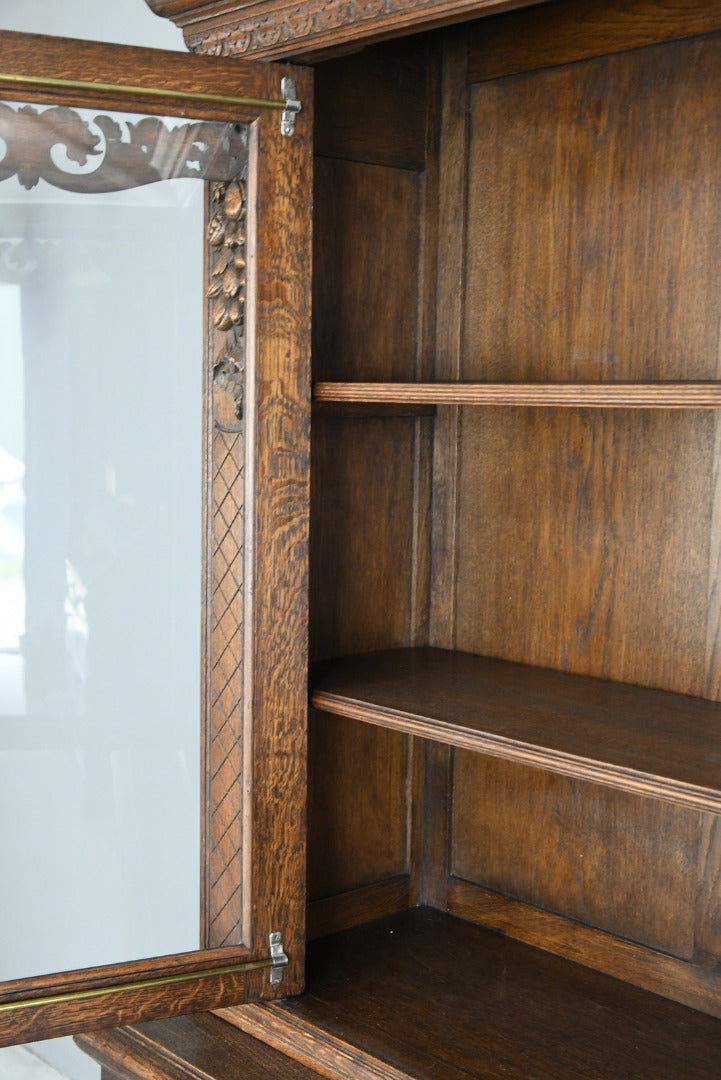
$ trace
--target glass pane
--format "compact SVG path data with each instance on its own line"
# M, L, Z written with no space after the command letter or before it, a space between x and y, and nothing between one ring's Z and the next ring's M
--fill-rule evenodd
M203 185L185 177L226 178L240 170L246 138L242 128L63 109L0 105L0 341L0 961L0 980L194 949L198 946L203 258Z

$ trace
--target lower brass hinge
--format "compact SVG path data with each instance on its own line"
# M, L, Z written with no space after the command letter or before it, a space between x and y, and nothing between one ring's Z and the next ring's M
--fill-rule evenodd
M283 967L287 965L289 961L288 957L284 951L281 932L273 932L269 935L270 951L272 965L270 972L270 984L277 985L282 982L283 974Z

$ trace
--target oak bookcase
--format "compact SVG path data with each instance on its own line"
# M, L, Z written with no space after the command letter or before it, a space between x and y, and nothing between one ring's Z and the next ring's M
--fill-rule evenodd
M222 1016L166 1021L82 1040L112 1078L134 1076L139 1061L154 1062L152 1076L227 1075L233 1052L241 1075L413 1078L716 1077L721 1049L721 191L721 4L656 0L498 5L386 5L372 18L319 11L254 7L158 0L150 6L181 23L194 49L311 62L316 82L313 295L307 867L307 990L298 998L221 1009Z

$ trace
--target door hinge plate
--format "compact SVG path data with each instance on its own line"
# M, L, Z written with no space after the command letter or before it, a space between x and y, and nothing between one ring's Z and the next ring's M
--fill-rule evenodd
M281 118L281 131L282 135L290 137L295 133L295 118L297 113L301 111L301 103L296 96L296 84L294 79L290 77L283 77L281 81L281 91L284 102L284 106Z
M282 982L283 972L283 967L287 965L289 960L283 948L282 934L279 932L272 932L269 936L270 950L270 954L272 962L272 966L270 970L270 984L277 985Z

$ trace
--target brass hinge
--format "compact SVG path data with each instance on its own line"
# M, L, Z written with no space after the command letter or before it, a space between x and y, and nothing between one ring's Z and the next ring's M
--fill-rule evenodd
M283 976L283 967L287 965L289 960L283 948L282 934L279 932L272 932L269 937L272 966L270 970L270 981L271 985L277 985L281 983Z
M281 118L281 134L289 137L293 135L295 131L295 118L297 114L302 109L301 103L296 97L297 92L295 80L290 77L283 77L281 81L281 91L284 101L284 107Z

